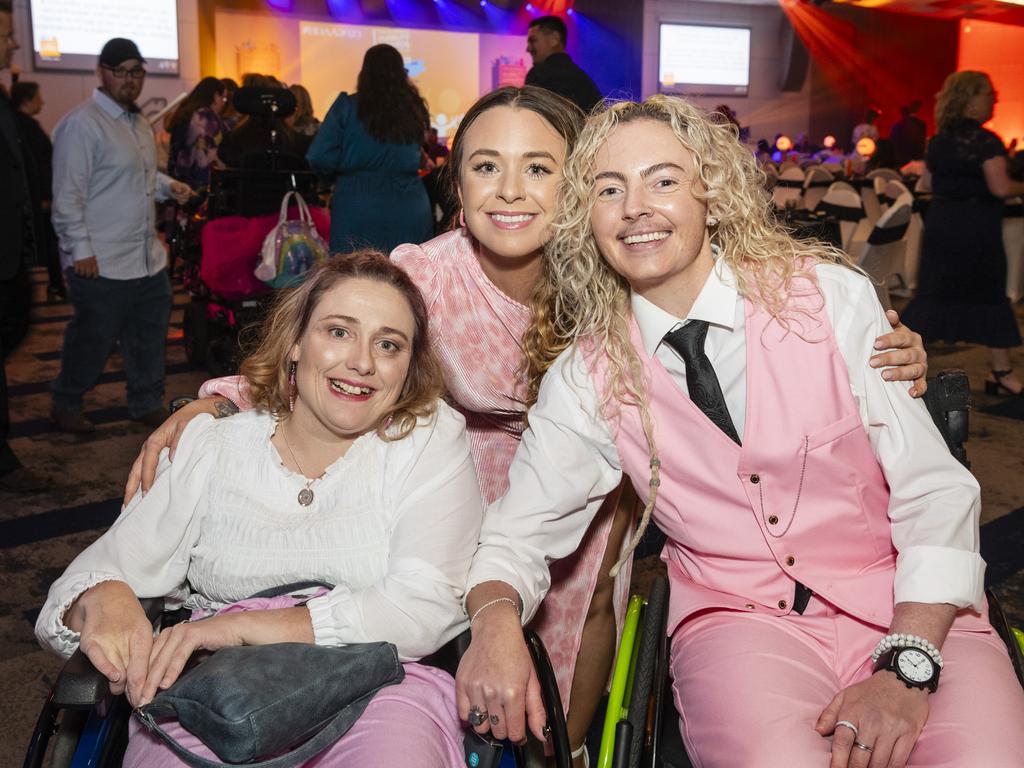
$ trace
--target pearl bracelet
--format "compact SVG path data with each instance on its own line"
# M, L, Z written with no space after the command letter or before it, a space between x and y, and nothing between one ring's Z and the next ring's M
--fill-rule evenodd
M924 638L916 635L901 633L887 634L881 639L872 653L872 662L877 661L880 656L893 648L914 647L928 654L939 669L943 668L943 660L940 652L933 644Z
M518 616L522 617L519 612L519 607L518 602L508 597L500 597L486 603L477 609L470 618L470 627L481 612L490 607L503 602L507 602L513 606Z

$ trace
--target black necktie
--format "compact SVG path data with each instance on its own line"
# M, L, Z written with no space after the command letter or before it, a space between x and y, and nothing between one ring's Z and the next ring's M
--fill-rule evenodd
M707 321L691 320L681 327L667 334L663 340L679 353L685 363L687 384L690 398L708 417L717 426L737 444L741 443L728 410L717 376L711 363L703 349L709 325Z

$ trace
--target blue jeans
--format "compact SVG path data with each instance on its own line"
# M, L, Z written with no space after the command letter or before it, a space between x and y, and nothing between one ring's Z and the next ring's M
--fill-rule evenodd
M52 387L55 408L62 410L81 410L83 395L94 386L102 373L115 341L119 342L127 380L127 398L132 418L161 407L164 393L165 349L172 297L168 273L164 270L150 277L123 280L78 277L70 268L66 274L74 315L66 328L59 375Z

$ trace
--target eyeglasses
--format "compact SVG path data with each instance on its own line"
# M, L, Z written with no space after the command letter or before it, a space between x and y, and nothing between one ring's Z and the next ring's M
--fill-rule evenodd
M134 80L142 80L146 75L148 71L141 67L136 67L131 69L119 68L121 67L116 68L104 65L104 69L109 70L115 79L125 79L127 76Z

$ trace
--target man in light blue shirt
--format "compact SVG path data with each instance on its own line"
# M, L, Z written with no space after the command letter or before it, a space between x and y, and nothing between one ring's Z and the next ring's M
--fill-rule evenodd
M107 42L100 55L98 71L101 83L90 99L63 117L54 132L53 224L58 236L74 314L66 329L59 376L52 386L54 397L52 418L61 430L89 434L95 427L82 413L82 398L97 382L116 340L120 344L127 381L128 402L131 418L156 426L167 415L163 406L165 342L171 305L171 292L165 250L155 231L156 202L173 197L179 202L187 200L192 190L157 170L155 142L151 129L135 105L146 75L145 62L134 42L117 37Z

